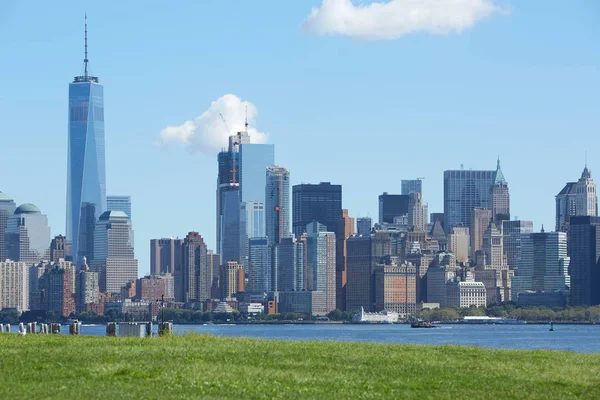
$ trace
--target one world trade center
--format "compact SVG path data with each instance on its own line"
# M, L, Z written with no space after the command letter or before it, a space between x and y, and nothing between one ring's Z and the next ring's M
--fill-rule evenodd
M88 74L87 33L87 16L85 26L85 44L84 75L76 76L69 86L69 110L67 199L66 220L66 233L67 241L71 246L71 253L74 261L78 266L84 258L93 259L93 235L95 224L98 218L106 209L105 148L104 115L103 86L99 84L98 78Z

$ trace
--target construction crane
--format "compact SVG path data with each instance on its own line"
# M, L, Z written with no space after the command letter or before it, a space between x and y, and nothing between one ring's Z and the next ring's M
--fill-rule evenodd
M229 171L231 175L230 176L229 180L230 184L240 183L237 180L236 158L236 154L232 154L232 169ZM228 136L232 136L231 132L226 120L220 112L219 115L221 118L227 129Z

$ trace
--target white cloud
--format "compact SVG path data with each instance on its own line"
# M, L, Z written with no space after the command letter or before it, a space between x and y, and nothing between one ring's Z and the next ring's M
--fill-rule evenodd
M420 32L442 35L454 32L460 32L471 27L481 20L504 10L491 0L390 0L386 2L371 2L367 4L356 4L351 0L324 0L320 8L314 8L303 24L304 28L311 32L324 35L340 35L372 40L396 39L409 33Z
M252 143L265 143L267 139L267 134L256 130L254 123L257 112L256 107L248 101L243 101L235 95L227 94L212 102L209 108L193 120L188 120L177 126L169 126L161 131L159 144L163 145L178 144L183 145L189 149L192 153L201 152L209 155L213 155L228 145L229 135L245 129L244 125L247 112L249 126L248 130ZM226 126L219 114L223 115L227 122ZM230 133L227 128L227 124L230 130Z

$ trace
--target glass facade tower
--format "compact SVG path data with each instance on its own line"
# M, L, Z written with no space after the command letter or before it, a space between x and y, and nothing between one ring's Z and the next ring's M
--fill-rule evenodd
M298 238L302 233L306 231L306 226L311 222L316 221L326 226L328 232L335 232L341 215L342 203L342 185L333 185L328 182L323 182L319 184L301 184L293 186L292 191L292 227L294 235Z
M81 220L81 208L83 203L95 204L96 220L106 209L105 143L103 86L99 84L98 78L88 74L87 43L87 21L86 19L85 60L85 74L74 78L73 82L69 86L69 104L68 161L66 225L66 233L67 241L72 244L72 255L78 255L78 248L80 237L80 227L87 222ZM74 260L78 263L82 260Z
M0 262L6 260L4 236L6 228L7 228L8 218L12 215L16 208L16 205L13 199L1 192L0 193Z
M474 208L487 208L490 188L494 182L496 171L454 170L446 170L444 174L444 229L449 232L453 227L458 226L471 227L471 220Z
M241 202L255 201L264 203L265 199L266 168L275 164L274 159L274 145L270 144L243 144L240 145L240 180Z
M107 211L121 211L127 214L127 215L132 222L131 200L131 196L107 196L106 200L107 204Z

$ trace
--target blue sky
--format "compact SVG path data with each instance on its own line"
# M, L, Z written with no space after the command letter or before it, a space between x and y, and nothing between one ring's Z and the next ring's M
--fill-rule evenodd
M322 12L319 27L311 30L302 25L313 9L321 6L321 0L282 0L244 1L224 0L184 1L60 2L3 0L0 4L0 105L2 170L0 188L18 203L32 202L49 216L53 234L64 233L65 217L68 83L83 70L83 13L88 12L91 69L105 87L107 193L132 195L137 255L141 274L149 272L149 239L184 235L191 230L199 231L214 249L216 155L190 151L190 145L160 143L160 132L198 117L223 95L233 94L257 108L251 127L268 134L268 141L275 144L276 162L290 169L293 183L329 181L343 185L344 206L354 216L377 216L377 195L384 191L400 192L400 179L424 177L424 196L431 212L443 212L443 170L460 168L493 169L498 153L510 188L513 216L534 221L536 229L554 226L554 197L567 181L576 180L583 169L586 150L593 177L600 177L597 149L600 144L600 3L593 1L506 1L493 3L502 10L490 13L459 32L431 32L436 20L419 27L398 27L393 15L382 23L392 24L382 37L365 37L378 32L380 18L371 26L354 26L354 31L338 31ZM244 121L228 121L234 128ZM341 5L348 0L328 0Z

